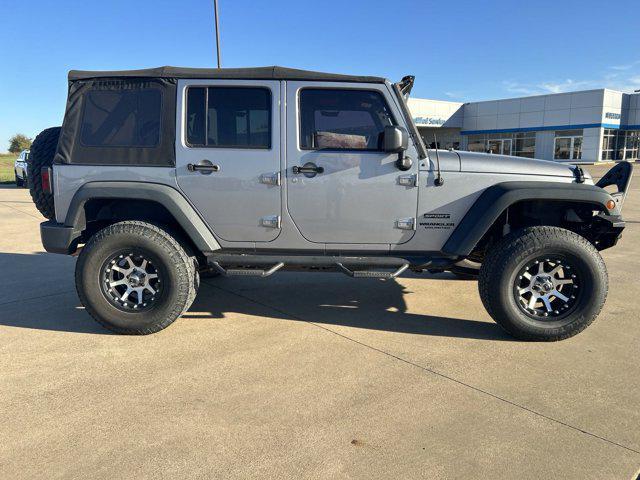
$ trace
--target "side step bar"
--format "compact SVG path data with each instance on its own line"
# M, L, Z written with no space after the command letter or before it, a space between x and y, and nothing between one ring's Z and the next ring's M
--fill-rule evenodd
M228 276L250 276L267 277L271 275L282 268L285 264L282 262L277 263L267 270L255 269L226 269L217 262L209 262L217 272L223 275Z
M400 265L389 265L398 268L394 271L353 270L352 270L340 262L335 262L333 265L338 267L338 270L347 275L354 278L372 278L391 279L395 278L409 268L410 264L406 262ZM216 271L222 275L227 276L248 276L267 277L281 269L285 266L285 262L279 262L267 269L245 268L239 268L227 269L222 266L216 261L209 261L209 265Z
M383 271L368 271L370 270L355 271L351 270L343 265L342 263L336 263L340 270L347 275L354 278L374 278L391 279L395 278L405 271L409 267L409 263L406 263L400 266L397 270L393 272Z

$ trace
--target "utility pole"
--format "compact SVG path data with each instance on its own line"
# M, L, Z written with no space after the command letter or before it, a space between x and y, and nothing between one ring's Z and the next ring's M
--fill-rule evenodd
M219 24L218 9L218 1L214 0L214 7L215 27L216 39L217 61L217 67L221 69L221 65L220 42Z

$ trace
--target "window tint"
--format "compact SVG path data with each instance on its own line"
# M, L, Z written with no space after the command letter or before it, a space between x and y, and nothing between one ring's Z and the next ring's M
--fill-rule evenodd
M394 120L380 92L360 90L314 89L303 89L300 94L300 120L301 130L300 149L363 150L381 150L382 144L382 134L386 125L394 125Z
M99 90L89 91L85 96L85 102L81 128L81 143L86 146L115 147L152 147L158 145L160 137L160 126L162 95L159 89L140 89L138 90Z
M239 148L271 148L271 98L270 91L265 88L203 87L190 87L187 92L187 111L186 115L187 143L192 146Z

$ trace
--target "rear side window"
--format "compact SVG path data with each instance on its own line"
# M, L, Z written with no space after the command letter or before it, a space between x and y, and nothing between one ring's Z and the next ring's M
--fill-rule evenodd
M348 89L343 90L335 89L303 89L300 94L300 148L304 150L372 150L376 151L382 149L382 135L385 126L394 124L394 119L382 95L376 91Z
M159 89L147 88L143 89L111 90L91 90L85 96L85 102L81 125L80 140L84 146L103 147L154 147L159 144L162 103L162 93Z
M267 149L271 148L271 92L265 88L223 87L191 87L187 89L186 128L186 139L189 146L195 147L228 148L244 148Z

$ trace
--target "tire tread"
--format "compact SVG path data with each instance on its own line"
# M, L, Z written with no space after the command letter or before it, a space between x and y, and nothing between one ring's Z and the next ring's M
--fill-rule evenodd
M146 335L158 332L171 324L191 306L197 294L197 271L193 257L188 256L181 244L166 230L158 225L141 221L122 221L108 226L94 234L83 248L76 269L76 288L79 298L89 314L100 324L106 328L119 334L134 335ZM174 303L172 310L150 326L142 328L126 328L114 325L102 318L91 306L83 290L81 275L83 264L90 259L93 249L100 243L106 241L114 235L129 234L146 237L162 248L169 252L173 264L177 266L178 280L173 288L180 288L179 297L184 300Z
M536 226L514 231L504 237L493 246L484 259L478 280L478 286L481 299L488 313L498 324L512 335L523 340L544 341L559 341L573 336L579 333L589 326L597 317L601 311L608 292L608 277L605 263L596 249L588 240L572 231L563 228L550 226ZM558 242L570 244L581 250L598 264L599 280L604 285L604 299L599 304L596 311L578 323L572 323L561 328L559 333L547 334L532 333L519 328L511 321L500 313L502 305L499 288L494 288L500 275L506 270L511 259L517 255L524 255L542 250Z

